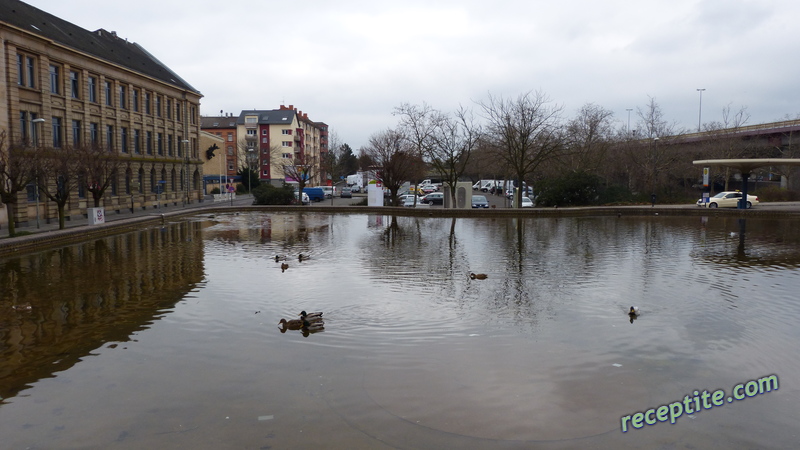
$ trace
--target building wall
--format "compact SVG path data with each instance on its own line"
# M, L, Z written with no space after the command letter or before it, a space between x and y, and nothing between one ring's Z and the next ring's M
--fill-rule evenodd
M132 207L145 208L198 200L202 186L202 162L198 150L200 93L168 84L130 69L57 44L50 40L0 23L0 62L3 75L0 79L0 128L13 143L30 142L33 116L47 120L37 128L42 144L52 146L56 119L60 121L61 146L66 148L73 144L73 123L81 144L90 144L92 126L97 127L97 145L108 146L111 152L125 161L125 168L118 173L114 188L105 192L103 203L108 212ZM16 221L23 226L30 222L35 207L25 193L20 193ZM86 214L87 199L75 192L67 206L67 215L78 217ZM42 200L38 213L46 220L57 219L56 206ZM165 192L158 197L148 189L161 174L166 174ZM19 85L18 54L23 58L23 85ZM133 179L141 178L144 186L132 186L128 173ZM51 67L58 71L57 84L51 83ZM33 77L28 72L28 60L33 62ZM138 150L134 139L136 131L140 135ZM183 186L188 178L190 188L188 192ZM150 147L146 146L148 133L151 137ZM107 82L111 95L105 91ZM73 87L72 76L77 78Z

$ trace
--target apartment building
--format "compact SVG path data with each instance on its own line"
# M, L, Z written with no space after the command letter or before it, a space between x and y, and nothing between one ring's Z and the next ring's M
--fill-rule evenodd
M281 105L277 110L243 110L237 118L235 135L238 139L235 149L240 166L246 164L249 159L252 168L258 167L259 179L276 185L297 182L285 168L300 164L314 165L308 183L312 185L321 185L330 184L330 178L324 171L324 163L328 150L328 127L324 123L311 121L306 113L299 111L292 106Z
M107 214L124 209L162 207L202 199L202 159L198 148L200 129L199 104L202 94L141 46L104 29L89 31L17 0L0 0L0 119L0 131L5 132L8 145L42 145L66 151L81 146L100 146L123 162L111 177L111 182L102 199ZM29 225L32 218L50 220L56 217L55 206L29 192L20 192L13 220L21 226ZM92 206L85 185L93 180L83 180L84 185L72 192L67 207L67 216L77 218L85 215L87 206Z

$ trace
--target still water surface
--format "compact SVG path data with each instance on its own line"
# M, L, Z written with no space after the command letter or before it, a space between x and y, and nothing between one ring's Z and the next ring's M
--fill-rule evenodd
M800 415L800 303L800 222L788 220L735 219L690 217L490 219L449 219L351 215L253 213L209 216L0 262L0 435L6 448L450 448L791 448L798 442L797 419ZM724 389L727 397L735 385L774 374L781 380L779 390L679 417L676 424L660 423L621 433L621 417L681 400L696 391ZM278 329L279 318L293 319L300 310L324 311L325 331L313 334ZM634 304L642 314L632 323L625 311ZM13 311L12 306L30 302L31 311ZM486 280L470 280L469 272L487 273ZM286 255L286 270L274 256Z

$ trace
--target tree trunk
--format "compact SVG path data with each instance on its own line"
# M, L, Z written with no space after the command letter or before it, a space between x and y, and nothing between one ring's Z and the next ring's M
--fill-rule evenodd
M8 219L9 238L15 236L15 222L14 217L15 207L14 203L6 203L6 208Z

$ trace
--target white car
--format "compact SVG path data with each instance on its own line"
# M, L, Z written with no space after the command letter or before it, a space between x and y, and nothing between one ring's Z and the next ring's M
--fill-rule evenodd
M738 207L738 203L743 194L738 191L723 191L709 198L709 202L705 206L709 208L726 207L730 207L734 208ZM746 207L749 209L759 203L758 197L748 194ZM701 198L697 203L699 206L703 205Z
M310 199L306 192L303 192L302 197L302 203L303 205L307 205L310 203ZM299 192L297 190L294 192L295 198L295 200L298 200L298 196Z

